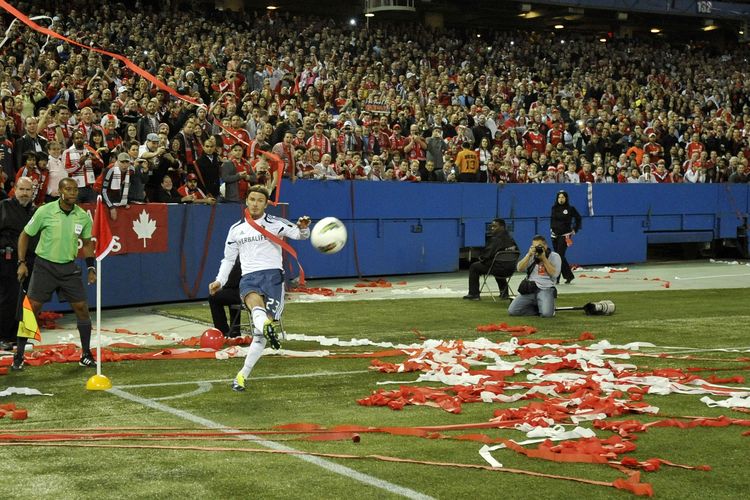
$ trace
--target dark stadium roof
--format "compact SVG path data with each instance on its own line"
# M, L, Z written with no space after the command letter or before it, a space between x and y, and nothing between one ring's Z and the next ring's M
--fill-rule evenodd
M651 28L661 28L662 35L688 37L720 36L726 39L737 39L740 31L747 31L747 21L750 17L750 0L731 2L712 2L712 14L697 14L694 2L686 0L667 0L663 3L616 0L540 0L536 2L524 2L520 0L415 0L416 13L400 11L377 11L372 23L381 20L410 20L423 19L427 12L441 13L446 26L486 29L526 29L539 30L554 29L555 25L562 24L565 30L593 32L603 35L610 33L616 36L635 36L650 33ZM282 11L323 13L343 18L356 17L361 23L365 22L363 15L365 2L361 0L317 0L313 2L294 0L246 0L247 8L262 8L270 4L278 6ZM635 12L639 10L662 9L670 14L648 12ZM706 25L715 25L717 29L704 31ZM616 5L629 6L629 9L615 10ZM746 11L747 15L736 9L740 3ZM585 4L594 4L603 8L584 7ZM393 0L397 3L406 3L407 0Z

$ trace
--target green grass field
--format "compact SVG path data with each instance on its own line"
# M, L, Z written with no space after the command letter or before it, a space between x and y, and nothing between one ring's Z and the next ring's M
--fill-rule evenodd
M50 433L80 433L82 429L129 428L140 434L148 428L170 428L159 432L215 432L210 426L255 431L260 438L277 444L259 443L230 436L185 437L146 436L54 442L61 447L22 445L2 448L0 464L4 498L345 498L355 496L357 500L406 496L444 498L628 498L633 494L608 487L487 470L388 462L367 458L322 458L329 467L299 459L298 455L250 451L282 446L313 453L397 457L420 461L488 465L479 455L479 442L361 433L361 440L307 441L294 434L261 435L278 425L305 422L328 427L345 424L380 427L405 427L478 423L489 421L497 409L524 406L532 402L464 404L462 414L452 414L429 406L407 406L402 410L359 406L356 401L381 387L389 391L399 386L377 386L379 380L415 381L418 373L380 373L368 369L370 358L299 358L267 356L260 360L245 393L233 393L228 385L243 359L146 361L105 364L103 370L117 386L212 381L202 393L197 384L124 387L118 393L88 392L83 387L90 372L72 364L35 367L0 378L1 386L28 386L55 396L0 398L0 404L12 401L30 413L23 423L0 418L0 432L7 434L44 430ZM511 338L506 332L478 334L477 325L503 322L536 326L540 330L529 338L575 339L585 330L616 345L636 341L701 349L718 347L750 349L750 289L731 290L669 291L607 294L617 304L617 313L609 317L586 317L581 311L560 312L555 319L509 318L503 307L488 300L469 302L458 299L415 299L287 304L284 321L287 332L408 344L422 338L471 340L483 336L498 342ZM686 429L655 427L637 435L637 450L629 455L641 460L657 457L681 464L712 466L710 472L667 467L655 472L642 472L641 481L651 483L657 498L702 499L741 498L750 486L747 468L750 463L750 436L742 436L750 427L733 426ZM507 449L492 453L505 467L610 482L625 475L603 464L561 463L528 458ZM641 369L702 367L716 368L717 376L745 375L749 362L732 361L749 354L733 352L697 352L698 360L635 357L628 361ZM747 413L705 406L698 395L646 395L643 400L660 408L660 415L747 418ZM287 341L283 348L304 351L327 349L336 354L378 351L377 347L325 347L313 342ZM208 308L197 304L158 307L166 313L208 322ZM479 429L491 438L527 439L516 430ZM565 294L557 305L579 305L603 297ZM614 419L657 420L662 416L623 415ZM76 447L67 445L134 446L139 448ZM395 364L406 357L382 358ZM612 435L606 431L596 431L599 438ZM714 372L698 372L706 378ZM464 434L445 430L446 435Z

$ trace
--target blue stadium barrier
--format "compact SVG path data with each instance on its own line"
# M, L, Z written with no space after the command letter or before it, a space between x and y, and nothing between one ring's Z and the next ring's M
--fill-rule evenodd
M571 202L583 216L583 229L568 252L569 262L585 265L645 262L648 243L685 243L737 237L738 226L743 224L748 212L750 190L747 185L712 184L698 185L617 185L597 184L592 187L593 216L589 215L587 185L555 184L517 185L431 184L357 181L299 181L282 185L282 201L290 203L283 213L291 220L307 214L315 220L334 215L346 224L349 234L348 244L339 254L321 255L307 242L293 242L308 278L317 278L450 272L458 269L460 251L465 247L483 247L486 225L495 217L505 218L519 246L526 247L535 233L549 236L549 215L557 190L564 189L569 193ZM212 207L175 205L169 207L169 251L165 253L114 255L103 260L103 306L168 302L206 298L208 284L216 275L227 230L241 216L239 204L217 205L213 227L208 227ZM49 309L64 309L65 305L51 303ZM95 292L93 285L90 289L90 302L94 304ZM207 237L209 241L205 257L203 250Z

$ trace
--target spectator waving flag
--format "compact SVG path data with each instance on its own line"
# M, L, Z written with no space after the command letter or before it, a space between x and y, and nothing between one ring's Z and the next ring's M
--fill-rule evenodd
M109 221L102 201L102 197L98 196L93 222L92 235L96 240L95 253L96 260L100 261L106 257L113 249L115 242L109 225Z

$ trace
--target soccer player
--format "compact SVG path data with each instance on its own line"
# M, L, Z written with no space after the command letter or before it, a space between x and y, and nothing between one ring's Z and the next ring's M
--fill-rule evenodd
M266 188L260 185L249 187L246 202L245 218L231 226L225 244L224 255L215 281L209 284L209 294L214 295L226 284L231 270L239 254L242 278L240 279L239 290L240 298L249 312L253 325L253 340L250 346L242 369L237 373L231 389L244 392L246 379L261 356L267 340L274 349L280 349L279 338L273 323L281 318L284 305L284 280L282 268L282 238L306 239L310 236L309 217L301 217L295 225L286 220L265 213L270 194Z

